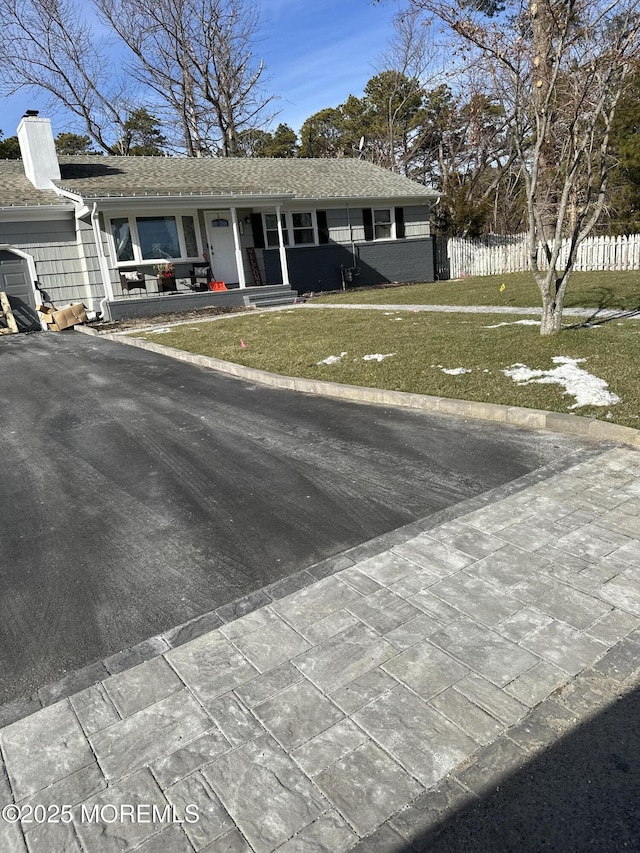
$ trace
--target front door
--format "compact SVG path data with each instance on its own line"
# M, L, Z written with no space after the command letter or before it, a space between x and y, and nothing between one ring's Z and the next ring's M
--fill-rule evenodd
M207 236L209 244L210 260L214 279L228 283L237 283L239 279L235 255L235 247L231 215L229 211L211 212L206 214Z
M28 331L41 330L41 324L36 311L35 298L27 261L26 259L8 250L0 250L0 290L7 293L8 299L18 327L21 332Z

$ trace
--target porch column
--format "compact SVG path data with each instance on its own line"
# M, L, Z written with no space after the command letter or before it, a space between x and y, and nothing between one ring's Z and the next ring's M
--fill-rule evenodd
M244 289L246 286L246 281L243 262L241 242L240 241L240 235L237 212L236 208L232 207L231 210L232 223L235 252L235 257L238 275L239 287Z
M288 266L284 241L284 235L281 220L281 206L277 205L276 210L279 244L279 250L281 269L282 283L286 285L290 285Z

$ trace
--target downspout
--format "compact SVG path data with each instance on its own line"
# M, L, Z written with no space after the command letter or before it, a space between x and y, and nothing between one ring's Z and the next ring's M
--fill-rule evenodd
M353 237L353 228L350 215L350 209L347 201L347 205L346 207L348 223L350 241L354 267L357 267L358 263L358 258L356 252L355 243Z
M100 275L102 282L105 295L103 299L99 302L100 313L103 319L105 318L105 313L107 309L107 302L115 299L111 282L109 270L102 246L97 209L97 202L94 202L90 217L99 266ZM81 213L85 216L87 208L81 196L58 187L52 182L52 187L59 196L70 199L77 205L83 205L85 209L76 207L76 217Z
M99 302L101 318L104 320L108 313L107 303L114 300L114 295L108 267L106 261L103 250L98 217L97 206L97 202L94 202L91 214L91 222L97 253L100 272L105 294L104 298Z

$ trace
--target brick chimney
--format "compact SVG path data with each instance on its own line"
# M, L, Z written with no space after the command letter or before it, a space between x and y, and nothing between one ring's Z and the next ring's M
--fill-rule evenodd
M26 177L37 189L44 189L51 188L51 181L60 179L61 175L54 143L54 139L50 119L40 118L37 111L27 111L20 123L17 132Z

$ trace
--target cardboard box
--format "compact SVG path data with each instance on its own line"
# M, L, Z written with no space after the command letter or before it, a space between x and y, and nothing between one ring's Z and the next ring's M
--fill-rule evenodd
M60 331L78 324L87 322L87 315L83 304L79 303L60 309L48 306L38 306L37 310L46 322L49 331Z
M37 305L36 309L41 319L45 321L48 330L51 330L51 327L55 325L55 322L53 318L53 314L58 310L54 307L42 305ZM53 330L58 330L57 328Z

